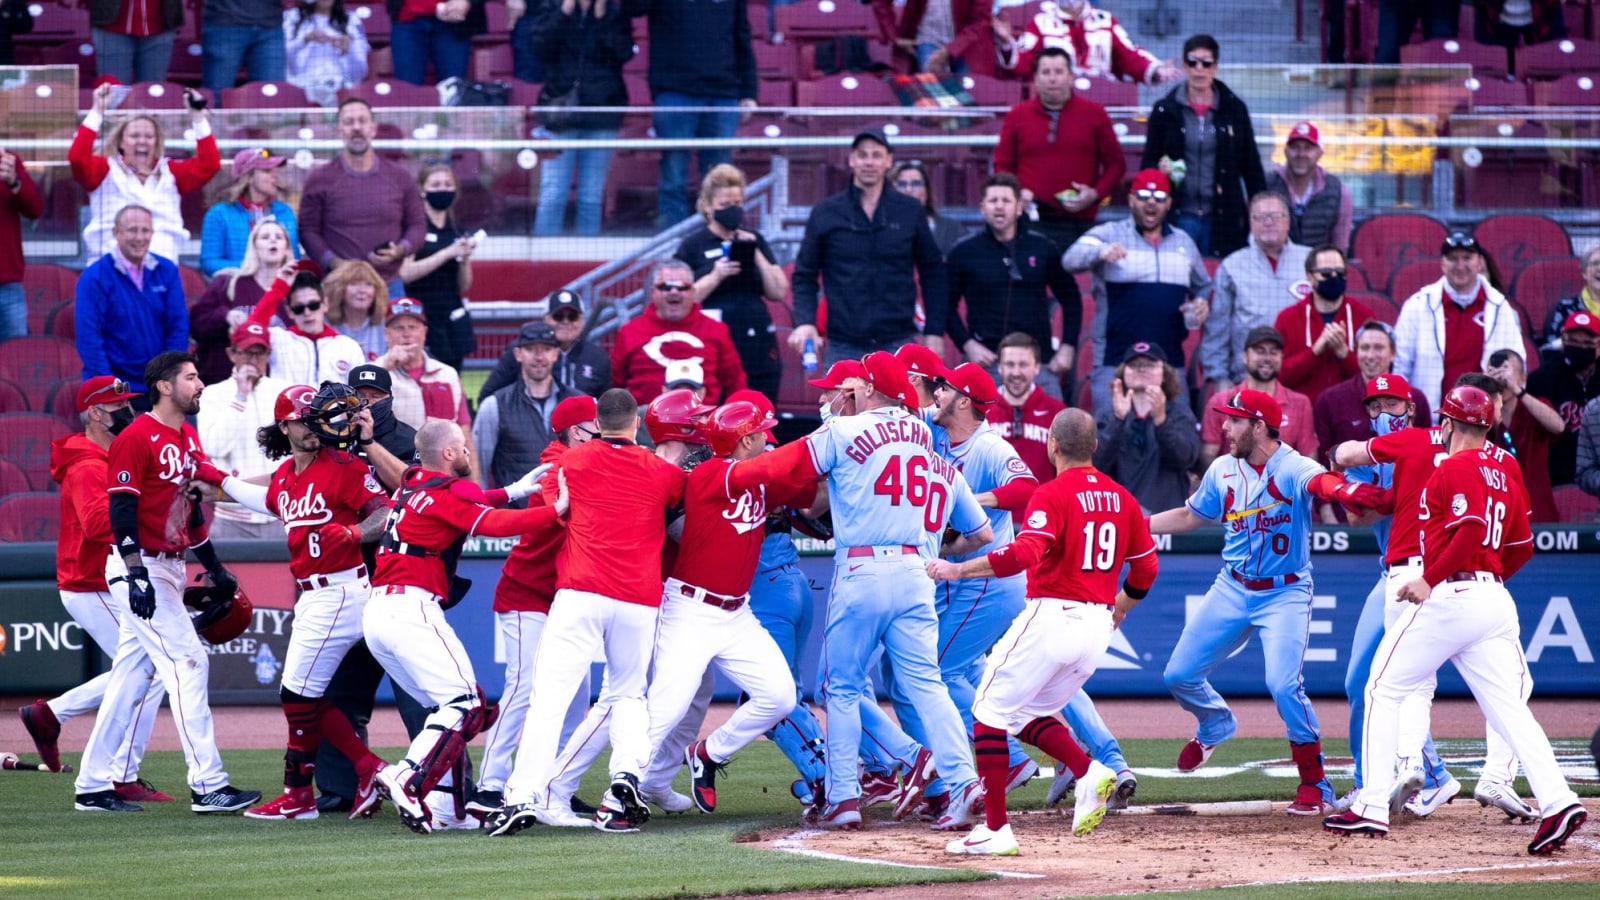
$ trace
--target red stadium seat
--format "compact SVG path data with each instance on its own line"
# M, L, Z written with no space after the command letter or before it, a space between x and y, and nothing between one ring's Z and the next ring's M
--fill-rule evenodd
M1475 78L1467 79L1466 85L1469 91L1470 104L1474 109L1484 107L1525 106L1530 103L1530 93L1528 84L1521 81L1510 81L1497 77Z
M750 2L747 6L747 13L749 20L751 32L752 43L761 42L766 44L770 40L769 11L768 5L764 3Z
M1547 323L1551 311L1560 299L1576 296L1583 285L1581 263L1577 258L1568 256L1542 259L1531 262L1519 272L1512 283L1511 296L1526 313L1525 326L1534 337L1540 336Z
M42 329L36 333L62 338L69 341L75 341L75 300L69 299L56 304L48 311L45 317Z
M1574 73L1600 71L1600 42L1580 39L1563 39L1520 48L1516 52L1518 74L1526 78L1558 78Z
M8 378L0 378L0 414L18 412L29 412L32 408L28 401L28 397L20 385Z
M181 283L185 294L187 304L191 306L203 296L207 288L208 283L204 276L197 270L187 265L179 265L179 271Z
M983 75L967 75L962 78L963 87L967 90L977 105L986 106L1010 107L1022 102L1022 83L1018 81L1005 80Z
M47 312L60 302L74 298L78 273L65 267L47 263L30 261L24 271L23 282L27 304L30 310L41 308Z
M801 0L801 2L779 7L776 12L775 30L791 42L818 41L847 36L876 37L878 30L877 23L869 6L851 0Z
M79 88L90 88L95 80L96 65L94 45L87 39L88 31L77 37L52 46L44 46L39 49L38 61L40 65L74 65L79 67ZM88 109L87 105L80 104L80 109Z
M31 33L13 35L13 41L20 43L53 44L77 38L84 39L90 35L90 24L87 6L69 9L57 3L35 2L28 7L33 19Z
M1405 263L1420 259L1438 259L1439 249L1447 235L1443 225L1430 217L1416 214L1381 214L1365 220L1356 230L1353 239L1353 257L1359 261L1371 285L1379 289L1386 289L1395 270Z
M1472 69L1472 74L1481 80L1487 77L1503 76L1507 74L1509 58L1506 50L1502 47L1481 44L1468 40L1451 39L1439 39L1404 45L1400 49L1400 62L1402 66L1469 65Z
M49 389L54 383L65 378L77 377L81 374L82 366L73 343L52 336L28 336L11 339L0 345L0 377L9 379L22 389L32 410L45 410Z
M1079 76L1074 79L1073 89L1075 93L1106 107L1139 107L1139 102L1137 84L1098 77Z
M52 441L71 433L71 429L57 417L44 413L29 412L0 415L0 458L10 461L26 474L31 485L38 489L52 484L49 473L49 460Z
M1347 299L1363 304L1373 310L1375 316L1381 321L1391 325L1395 324L1398 314L1398 303L1392 300L1385 294L1367 291L1350 290L1346 295Z
M371 78L352 88L340 90L339 95L341 100L351 97L363 98L374 107L439 107L439 93L434 87L416 85L390 78Z
M39 543L54 542L59 535L60 495L53 493L30 492L10 495L0 499L0 543Z
M1600 105L1600 73L1570 73L1561 76L1552 81L1534 83L1533 90L1536 104L1543 106L1593 106Z
M472 54L472 78L483 81L510 80L514 71L512 50L509 44L497 44L492 46L474 47ZM504 9L498 4L489 4L488 9Z
M184 85L170 82L135 83L120 108L124 110L180 110L185 108Z
M60 381L50 388L45 408L39 411L47 412L61 420L73 431L83 431L83 424L77 408L77 395L82 383L82 379L74 378Z
M649 49L647 44L637 43L633 54L623 68L624 73L639 76L647 76L649 59Z
M1559 514L1559 521L1563 523L1594 523L1600 511L1600 499L1583 491L1576 485L1569 484L1554 488L1555 504Z
M893 92L883 80L875 76L863 73L845 73L811 81L799 82L796 86L797 105L804 107L891 107L900 105ZM791 7L781 7L780 11Z
M777 107L792 107L794 103L794 84L789 81L772 80L764 78L758 81L757 98L759 105L766 108Z
M353 6L347 7L348 12L360 19L364 33L370 43L379 44L388 44L393 26L384 3Z
M1406 301L1420 289L1439 280L1442 276L1441 264L1436 257L1432 259L1420 259L1404 264L1393 273L1390 280L1388 294L1397 308L1403 306Z
M795 45L786 43L782 44L771 44L763 42L752 42L758 75L761 79L796 80L799 76L799 58Z
M0 497L32 491L32 487L27 476L20 467L6 460L0 460Z
M542 89L542 84L512 78L507 79L511 89L510 101L513 106L537 106L539 95Z
M1485 220L1474 229L1473 236L1495 261L1499 267L1502 278L1509 284L1524 267L1539 259L1550 257L1569 257L1572 253L1571 241L1564 227L1549 218L1536 215L1495 215Z
M225 89L221 92L223 107L231 109L279 109L300 108L312 106L303 89L286 82L263 81L247 83L237 88Z

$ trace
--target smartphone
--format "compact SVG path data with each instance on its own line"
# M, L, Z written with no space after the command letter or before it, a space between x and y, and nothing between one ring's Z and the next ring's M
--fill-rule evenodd
M1488 364L1490 368L1498 368L1506 364L1509 358L1509 352L1505 350L1497 350L1489 357Z
M389 251L394 242L390 241L386 241L381 243L374 248L374 253L383 253Z
M107 99L107 109L116 109L120 107L132 93L132 87L118 84L112 86Z
M481 228L469 237L469 240L476 245L481 245L488 237L486 230Z
M758 245L756 241L741 240L732 242L729 249L729 259L739 264L743 270L747 271L754 267Z
M185 97L186 103L191 110L198 112L206 109L208 102L206 96L198 91L188 90Z

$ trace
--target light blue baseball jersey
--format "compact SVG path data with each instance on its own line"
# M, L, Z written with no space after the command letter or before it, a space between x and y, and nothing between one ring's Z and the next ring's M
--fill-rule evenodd
M898 408L880 408L849 416L838 416L806 439L815 469L827 475L837 547L915 545L926 551L931 539L934 549L947 523L965 536L978 531L989 521L956 466L934 454L931 429L918 417Z
M938 410L936 405L923 408L919 411L922 419L928 426L932 435L932 446L934 453L944 459L953 461L951 453L951 442L947 430L942 426L936 423L934 419Z
M950 458L975 494L992 491L1020 478L1034 480L1033 474L1020 458L1012 444L987 423L982 423L973 435L959 445L952 443L949 449ZM1008 544L1015 538L1011 511L987 507L986 512L994 537L990 543L970 554L951 558L958 563L984 555Z
M1390 463L1373 463L1375 464L1346 468L1343 473L1344 479L1349 482L1371 484L1386 489L1392 488L1394 464ZM1370 524L1378 546L1379 570L1387 570L1383 562L1386 555L1387 544L1392 524L1392 516L1384 516Z
M1309 577L1310 529L1313 518L1313 500L1306 491L1309 480L1325 471L1323 467L1282 443L1258 473L1246 460L1227 455L1218 457L1207 470L1196 492L1186 502L1192 514L1225 525L1224 563L1245 577L1253 579L1295 574L1303 578Z

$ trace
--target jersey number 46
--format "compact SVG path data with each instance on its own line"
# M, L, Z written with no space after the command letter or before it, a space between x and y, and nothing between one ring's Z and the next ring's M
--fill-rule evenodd
M924 529L929 532L939 532L944 526L947 491L945 485L936 479L928 479L927 459L918 455L908 459L896 455L890 457L874 484L874 494L889 497L890 506L907 505L924 509Z

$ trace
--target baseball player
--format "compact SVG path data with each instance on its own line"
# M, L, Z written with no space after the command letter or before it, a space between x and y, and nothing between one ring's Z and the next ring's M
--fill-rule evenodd
M601 438L569 450L562 463L573 504L564 559L558 574L557 591L535 663L534 692L516 761L504 791L505 806L484 822L489 836L510 835L546 818L556 767L558 724L597 649L605 648L606 674L597 708L609 716L611 782L593 822L596 829L612 832L633 832L650 816L639 793L639 774L650 758L648 713L643 696L662 594L661 569L654 565L666 536L663 512L683 502L686 474L633 442L640 415L630 392L613 388L600 397L596 408Z
M1008 735L1016 735L1065 762L1077 781L1072 833L1087 836L1104 817L1106 803L1116 787L1116 773L1084 752L1056 715L1093 673L1122 617L1147 594L1159 570L1154 544L1133 494L1091 466L1097 439L1094 419L1079 409L1067 409L1055 416L1046 445L1059 474L1031 496L1017 541L962 562L929 560L926 571L939 582L1027 573L1026 607L995 646L994 662L978 687L974 708L977 766L986 788L985 819L966 838L950 841L946 852L958 855L1016 855L1020 848L1009 826L1004 802ZM1120 592L1115 587L1125 560L1131 568Z
M136 397L121 380L109 375L86 379L78 389L77 406L85 431L60 438L51 445L50 475L61 487L61 515L57 559L57 583L65 609L104 652L116 653L122 610L127 605L125 581L108 586L105 573L107 552L113 541L108 519L107 470L110 443L135 417L129 401ZM126 802L169 802L175 799L138 778L138 769L165 691L145 653L139 648L131 664L138 668L137 678L150 684L145 694L138 699L132 726L114 757L114 790ZM46 767L55 772L62 771L58 742L62 722L99 707L112 677L107 671L51 700L38 700L19 708L19 714Z
M1164 672L1166 688L1200 721L1197 736L1183 747L1176 766L1184 773L1202 767L1216 747L1236 732L1235 716L1207 679L1212 670L1259 631L1269 688L1283 722L1302 781L1288 810L1290 815L1317 815L1336 798L1324 772L1318 722L1305 692L1301 668L1308 639L1312 595L1309 555L1313 497L1371 508L1382 505L1382 491L1370 485L1344 482L1278 440L1282 414L1276 399L1265 393L1243 388L1214 407L1225 415L1224 431L1232 450L1211 463L1187 505L1151 516L1151 532L1180 534L1211 520L1225 525L1224 565L1200 607L1185 625Z
M539 466L503 489L486 492L473 483L465 435L455 422L431 419L417 432L416 449L420 465L407 470L386 522L377 560L373 595L363 614L363 634L373 655L402 690L434 706L420 735L412 742L404 760L382 767L376 776L379 792L396 805L403 823L417 834L433 831L433 814L425 799L448 776L458 791L465 791L461 764L466 743L493 723L495 708L486 704L467 655L443 613L455 579L442 554L471 534L503 538L556 526L568 507L564 493L551 505L518 510L494 509L494 504L524 498L541 490L538 480L547 469Z
M558 557L566 541L565 529L551 529L532 535L524 535L510 552L495 591L493 609L507 662L499 717L487 732L477 794L468 804L469 811L485 817L504 805L503 789L531 702L538 643L546 624L555 590ZM556 438L543 450L540 461L558 467L566 451L599 436L595 398L583 395L562 400L552 412L550 423ZM562 727L562 745L567 745L587 709L590 688L588 679L584 679L577 690ZM543 476L543 491L529 502L556 496L558 472L554 468Z
M1406 604L1380 644L1367 690L1368 718L1364 735L1363 788L1352 809L1324 819L1325 829L1338 834L1387 835L1402 699L1425 689L1448 659L1466 680L1490 724L1509 741L1522 763L1543 818L1528 848L1529 855L1548 855L1558 850L1587 819L1586 811L1563 777L1545 733L1529 711L1522 686L1531 680L1521 648L1515 602L1503 584L1533 556L1529 500L1509 454L1484 442L1494 418L1494 406L1488 394L1474 387L1455 387L1441 402L1439 429L1447 456L1427 481L1417 514L1422 523L1423 572L1400 587L1397 596Z
M183 604L186 551L193 550L218 590L231 593L238 583L222 565L208 539L203 517L194 516L198 493L196 479L226 486L227 480L208 462L186 417L196 414L202 384L193 355L169 351L154 356L143 372L152 411L137 417L112 441L108 453L108 518L116 544L107 562L107 580L126 579L129 614L122 616L111 680L85 751L76 784L75 809L82 811L136 811L142 808L120 800L113 787L117 770L112 756L132 728L134 712L149 690L149 670L136 659L141 649L172 696L172 707L188 767L192 811L202 814L236 812L259 802L261 793L231 787L216 748L208 692L209 657Z

